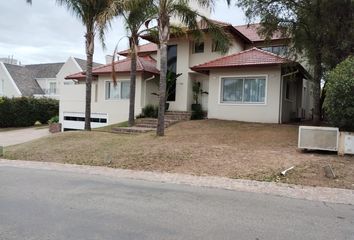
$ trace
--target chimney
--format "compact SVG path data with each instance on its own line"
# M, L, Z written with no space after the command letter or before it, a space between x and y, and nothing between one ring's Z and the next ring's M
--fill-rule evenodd
M113 59L113 56L111 55L107 55L105 56L106 62L106 64L111 64Z

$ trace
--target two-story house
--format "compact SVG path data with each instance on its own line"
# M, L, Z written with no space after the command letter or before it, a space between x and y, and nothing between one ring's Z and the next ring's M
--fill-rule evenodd
M170 111L190 111L193 100L192 81L200 81L203 91L207 93L202 95L202 107L207 113L207 117L211 118L252 122L277 123L283 123L298 119L307 119L312 117L311 84L310 77L306 70L300 64L282 56L287 48L288 40L276 34L270 40L266 40L257 33L259 25L241 26L232 26L231 24L215 21L229 33L232 38L232 44L227 54L221 54L216 43L213 41L205 28L203 40L196 42L190 37L171 37L168 49L168 59L169 69L182 74L177 80L173 90L168 99ZM114 63L118 79L117 86L112 82L112 64L94 68L93 72L94 76L92 96L92 127L98 127L128 120L130 66L129 51L123 51L119 53L127 58ZM151 43L140 46L137 70L136 97L136 114L140 114L143 107L149 104L157 104L158 100L154 93L158 93L159 69L159 53L156 44ZM80 72L67 77L67 79L75 80L78 84L67 86L63 92L60 104L60 118L64 129L83 129L84 123L85 95L84 73ZM152 40L147 35L146 40Z

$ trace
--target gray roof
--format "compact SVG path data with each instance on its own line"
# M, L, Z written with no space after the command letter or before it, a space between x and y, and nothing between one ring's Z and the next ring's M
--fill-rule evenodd
M15 82L20 91L23 96L32 96L35 94L44 94L43 90L40 87L35 79L35 75L33 71L24 66L21 66L9 64L4 63L4 64L7 69L7 70Z
M40 64L26 65L25 67L30 70L33 71L35 78L56 78L56 76L64 64L65 63L47 63L45 64Z
M86 65L87 61L82 59L76 58L75 59L76 61L80 67L81 67L82 71L86 71ZM93 67L97 67L103 65L103 64L93 62Z

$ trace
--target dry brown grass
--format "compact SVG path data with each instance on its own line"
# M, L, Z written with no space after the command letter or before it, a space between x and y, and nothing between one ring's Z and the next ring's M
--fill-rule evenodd
M338 187L354 189L354 157L338 157L332 154L316 153L303 153L297 150L297 126L285 125L245 123L230 121L210 120L181 122L167 129L165 137L159 138L152 133L137 135L123 135L100 132L68 132L16 146L6 148L5 157L12 159L19 159L95 165L103 165L113 167L141 170L162 171L184 173L198 175L211 175L224 176L232 178L243 178L267 181L279 180L283 182L308 185ZM327 162L331 164L339 178L333 180L325 178L322 168ZM276 177L280 171L294 165L296 169L286 177L280 179Z

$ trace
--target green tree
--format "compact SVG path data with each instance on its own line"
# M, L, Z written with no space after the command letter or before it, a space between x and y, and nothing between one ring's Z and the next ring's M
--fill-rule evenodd
M326 111L326 115L330 123L335 126L345 130L352 131L354 130L354 56L351 56L339 64L331 71L329 73L327 77L327 96L325 100L324 107Z
M69 11L80 20L85 27L86 28L85 37L87 63L86 66L86 89L85 112L85 130L90 131L91 129L91 103L92 81L92 75L93 61L94 49L95 35L98 34L104 46L104 32L108 23L104 20L108 19L104 17L107 12L111 6L113 0L56 0L59 5L66 6Z
M145 23L151 19L155 14L154 8L153 7L152 0L115 0L112 5L111 10L107 15L110 18L114 18L115 16L122 17L124 21L124 24L128 34L130 51L129 55L131 59L130 84L130 95L129 114L128 125L133 126L135 122L135 102L136 80L137 59L138 55L138 49L139 43L141 36L148 33L148 31L145 26ZM113 78L115 82L115 78L115 71L113 71ZM117 54L115 52L114 56Z
M260 33L269 37L275 32L280 30L282 34L291 37L291 45L294 53L306 56L309 62L313 67L313 79L315 83L313 91L314 93L314 122L318 124L321 119L321 81L326 70L331 68L337 64L347 56L354 52L354 44L353 40L354 34L354 0L337 0L339 1L328 0L238 0L238 5L246 10L246 15L250 21L256 19L260 19L262 28Z
M167 64L167 45L170 38L171 28L170 18L174 17L180 20L189 30L193 30L194 37L198 38L202 35L198 23L198 19L201 19L206 25L213 40L217 41L222 51L226 53L230 45L230 40L226 33L216 24L190 7L190 0L160 0L158 1L154 1L154 7L157 12L156 20L157 20L158 39L160 56L160 71L159 94L159 108L158 115L157 136L164 136L164 119L165 113L166 91L166 78L168 69ZM211 8L215 5L213 0L196 0L197 4L202 8L206 7Z

